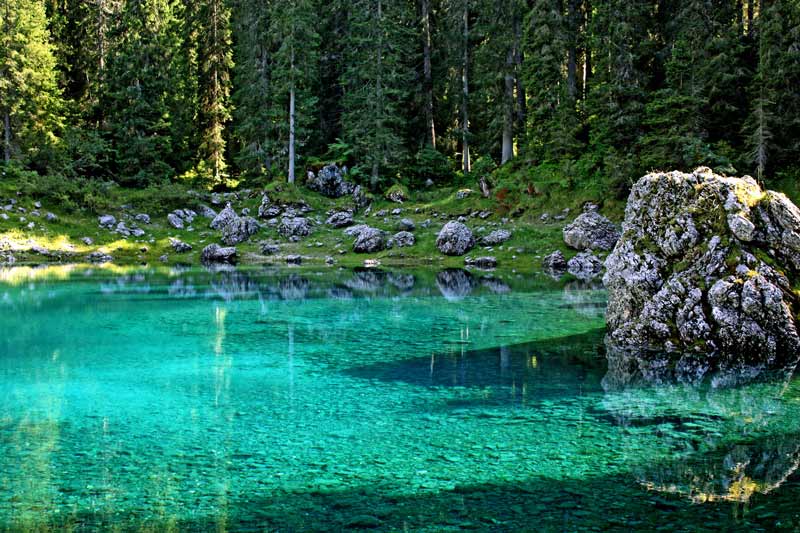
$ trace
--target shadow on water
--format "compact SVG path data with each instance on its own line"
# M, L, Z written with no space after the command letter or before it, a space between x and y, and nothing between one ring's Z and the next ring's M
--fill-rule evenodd
M277 491L268 495L250 494L231 497L220 513L187 519L167 517L145 519L132 513L96 514L84 511L60 517L33 529L101 531L111 528L122 530L239 531L334 531L357 530L391 531L678 531L796 531L800 524L800 478L797 469L800 434L789 434L752 443L749 447L736 447L725 453L714 451L689 461L668 461L650 466L645 473L602 475L581 479L553 479L539 477L517 482L458 485L440 492L418 490L413 494L398 494L379 484L342 490L323 486L294 491ZM20 524L0 524L0 529L20 530ZM535 460L535 447L531 452L531 460Z
M594 329L583 334L487 349L459 351L457 347L451 352L438 353L425 357L376 363L347 369L344 373L355 378L388 382L402 382L422 387L507 388L515 390L517 399L523 394L534 400L602 390L600 384L606 369L605 361L598 349L602 346L604 329Z

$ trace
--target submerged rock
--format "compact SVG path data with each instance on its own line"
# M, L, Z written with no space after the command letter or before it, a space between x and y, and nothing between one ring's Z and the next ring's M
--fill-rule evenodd
M800 269L800 210L782 194L764 190L751 178L721 177L702 167L690 175L677 172L648 174L635 185L629 197L622 237L605 263L608 271L604 279L609 295L607 319L610 351L642 353L640 358L659 359L651 353L664 352L671 354L669 365L698 377L711 373L728 376L723 381L729 383L735 377L755 376L765 369L794 366L800 357L800 339L793 310L799 307L789 277L796 280Z
M451 221L445 225L437 236L436 245L439 250L446 255L455 256L463 255L471 250L475 245L475 239L471 230L466 226L459 222Z
M563 235L565 243L572 248L579 250L611 250L619 239L620 233L616 226L607 218L592 210L582 213L570 224L564 228Z

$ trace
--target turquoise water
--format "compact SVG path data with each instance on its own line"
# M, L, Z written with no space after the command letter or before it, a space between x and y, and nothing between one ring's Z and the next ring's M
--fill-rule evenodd
M800 531L800 382L791 378L726 390L672 386L612 389L603 353L605 293L598 287L511 276L504 278L455 271L419 272L268 270L119 272L62 268L0 270L0 530L299 531L370 529L385 531L780 530Z

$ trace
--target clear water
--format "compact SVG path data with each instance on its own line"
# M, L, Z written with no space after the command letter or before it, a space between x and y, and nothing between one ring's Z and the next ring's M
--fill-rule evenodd
M768 530L800 530L800 382L790 378L723 391L675 386L604 391L606 367L602 352L605 293L597 287L548 283L540 279L426 272L190 271L108 272L63 268L0 270L0 530L301 531L368 529L395 531Z

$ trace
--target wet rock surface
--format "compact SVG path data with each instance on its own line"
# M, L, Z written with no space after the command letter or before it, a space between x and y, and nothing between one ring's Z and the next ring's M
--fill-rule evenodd
M722 177L702 167L690 175L677 172L645 175L634 187L629 198L622 236L606 263L604 282L609 294L607 321L609 350L619 361L638 360L644 364L664 365L662 353L670 354L668 365L687 380L711 374L718 384L726 384L753 377L768 369L793 367L800 356L800 343L794 311L800 307L792 288L800 270L800 211L782 194L764 190L751 178Z

